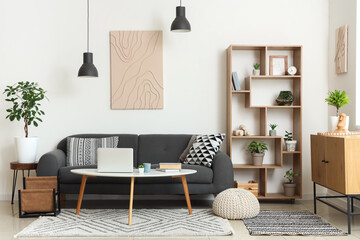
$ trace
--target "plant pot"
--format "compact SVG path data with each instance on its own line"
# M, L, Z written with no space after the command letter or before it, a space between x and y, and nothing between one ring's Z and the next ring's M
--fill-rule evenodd
M252 155L253 165L258 166L259 166L263 165L263 159L265 154L263 153L252 153Z
M37 153L38 137L27 137L29 138L21 137L15 137L15 143L17 155L18 162L21 163L34 163L36 160Z
M269 136L276 136L276 130L269 130Z
M290 196L290 197L295 195L296 183L283 183L284 191L284 195L286 196Z
M253 75L257 76L260 75L260 69L253 69Z
M276 100L276 103L280 106L291 106L294 100L294 97L291 91L280 91L280 93Z
M329 119L328 126L328 130L329 132L333 132L337 129L337 125L339 120L339 116L330 116ZM347 129L348 131L349 125L349 116L346 116L346 122L345 129Z
M296 151L296 147L297 141L295 140L291 140L293 141L286 141L286 147L287 151Z
M143 174L144 172L144 168L140 168L138 169L140 174Z

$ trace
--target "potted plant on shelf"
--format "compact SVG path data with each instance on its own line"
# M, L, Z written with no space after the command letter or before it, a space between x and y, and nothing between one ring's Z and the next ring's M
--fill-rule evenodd
M286 146L287 151L294 151L296 150L296 146L297 142L296 140L293 140L293 133L291 132L285 131L285 135L284 139Z
M143 174L144 172L144 165L139 165L138 168L140 174Z
M45 95L46 91L39 87L38 83L25 81L27 82L19 82L12 86L7 86L3 93L7 95L5 100L12 103L12 107L5 110L9 114L5 117L11 121L17 120L18 121L22 120L24 123L24 127L25 137L15 137L15 142L18 159L19 163L33 163L36 159L37 151L38 137L29 137L29 126L31 125L38 126L39 122L42 122L41 116L45 114L40 108L41 104L39 103L46 97Z
M324 100L328 103L328 105L336 107L336 116L330 116L329 119L329 131L332 132L336 130L339 119L339 112L340 108L341 108L348 104L350 100L349 95L344 91L338 90L333 91L335 92L330 92L328 93L328 97ZM345 129L348 129L349 125L349 116L346 116L346 122Z
M260 65L261 64L255 63L253 67L254 67L253 71L253 75L257 76L260 75Z
M262 142L252 141L248 146L247 148L248 150L252 155L252 157L253 165L257 166L261 166L263 164L263 160L265 153L268 149L267 144Z
M280 106L291 106L294 100L294 97L291 91L280 91L280 92L276 100L276 103Z
M295 195L295 193L296 183L293 182L294 178L295 177L299 175L299 174L294 172L292 169L292 168L287 171L286 172L284 176L287 180L288 178L288 182L284 182L283 184L284 190L284 195L286 196L290 196L290 197Z
M276 130L275 130L278 125L276 124L272 124L270 123L269 125L271 129L270 131L269 129L269 136L276 136Z

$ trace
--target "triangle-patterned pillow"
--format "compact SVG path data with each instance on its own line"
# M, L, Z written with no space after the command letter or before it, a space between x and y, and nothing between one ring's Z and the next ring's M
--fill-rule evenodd
M223 141L225 136L225 134L212 134L210 135L198 135L192 146L189 151L189 153L186 157L184 162L185 164L196 165L203 165L207 167L211 167L212 165L212 161L216 153L218 152Z

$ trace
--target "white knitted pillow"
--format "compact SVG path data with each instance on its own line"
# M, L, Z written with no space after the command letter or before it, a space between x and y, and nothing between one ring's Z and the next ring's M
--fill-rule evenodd
M213 210L214 214L227 219L239 219L252 218L258 215L260 208L258 200L251 192L243 189L234 188L230 188L218 194L213 203Z

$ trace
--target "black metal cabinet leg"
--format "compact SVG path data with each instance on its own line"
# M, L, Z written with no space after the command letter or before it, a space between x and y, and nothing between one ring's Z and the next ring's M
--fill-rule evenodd
M351 197L351 212L354 212L354 199L355 198Z
M348 194L347 196L347 212L348 228L348 234L351 234L351 211L350 213L351 209L351 198Z
M14 200L14 195L16 186L17 176L18 170L14 170L13 175L13 182L12 191L12 195L11 204L13 204Z
M314 197L313 195L314 199L314 213L317 214L316 201L316 184L317 183L313 182L313 193Z

